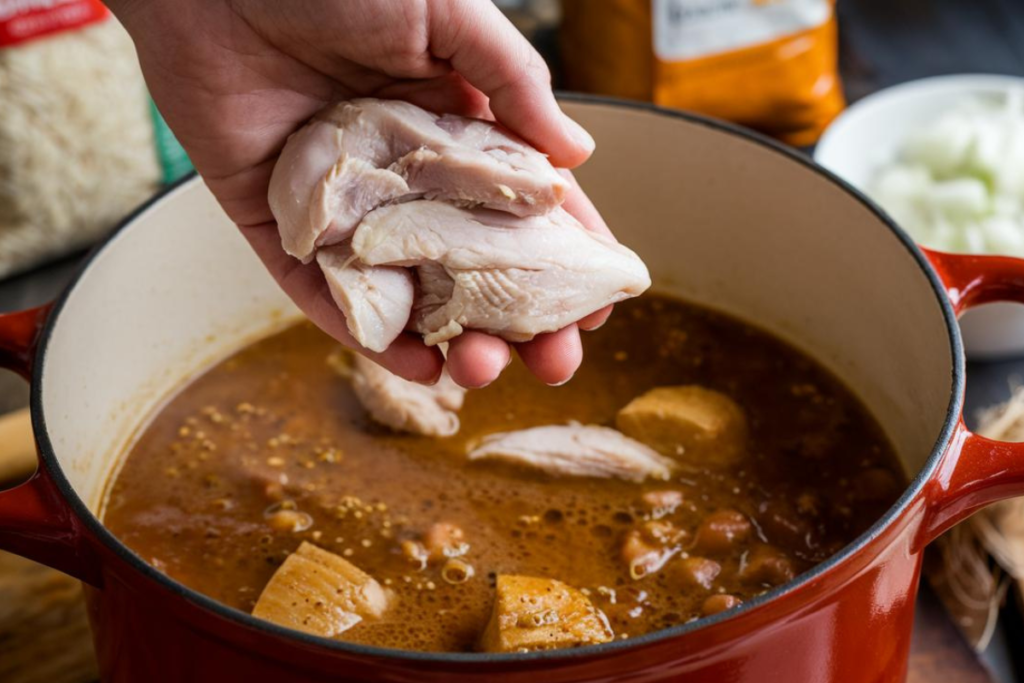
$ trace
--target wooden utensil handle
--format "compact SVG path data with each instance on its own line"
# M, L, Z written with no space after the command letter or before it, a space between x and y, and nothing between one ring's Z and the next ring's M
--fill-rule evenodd
M0 484L17 481L25 478L35 470L37 464L35 444L31 424L29 409L23 409L15 412L0 416Z

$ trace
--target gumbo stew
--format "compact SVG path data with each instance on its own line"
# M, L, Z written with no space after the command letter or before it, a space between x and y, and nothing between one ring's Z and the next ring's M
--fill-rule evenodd
M109 489L104 519L111 531L148 562L177 581L231 606L303 631L376 646L433 651L528 651L625 639L721 612L788 581L833 554L869 527L897 499L904 482L894 452L872 417L842 384L808 357L750 325L670 298L650 295L623 304L602 329L584 336L586 362L572 381L561 387L543 386L516 361L494 385L462 396L387 414L367 402L368 380L332 340L304 322L243 349L182 388L140 433ZM443 404L450 422L440 429L423 429L416 421ZM426 433L402 433L374 421L365 404L383 423Z

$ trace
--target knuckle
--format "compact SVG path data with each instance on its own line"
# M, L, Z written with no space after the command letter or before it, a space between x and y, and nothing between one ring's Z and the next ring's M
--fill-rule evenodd
M537 52L527 45L518 59L513 60L510 65L512 68L509 81L518 84L525 82L534 82L544 85L551 85L551 73L547 64Z

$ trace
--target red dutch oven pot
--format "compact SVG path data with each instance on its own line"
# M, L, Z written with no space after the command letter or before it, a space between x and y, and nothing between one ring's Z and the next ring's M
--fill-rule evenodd
M598 140L598 152L578 176L621 239L642 254L659 288L737 315L789 340L831 368L864 400L888 434L912 481L900 499L872 528L820 567L727 613L641 637L569 651L516 655L433 654L364 647L307 636L263 622L197 594L152 568L110 534L101 523L105 484L133 434L184 376L297 315L197 178L181 184L141 209L95 252L55 306L0 316L0 364L28 378L40 468L26 484L0 493L0 547L57 568L83 580L102 674L107 682L248 681L528 682L599 681L722 683L904 680L923 548L943 531L987 503L1024 493L1024 445L994 442L970 433L961 421L965 363L955 315L989 301L1024 301L1024 260L922 252L865 198L801 156L735 127L649 106L567 97L562 103Z

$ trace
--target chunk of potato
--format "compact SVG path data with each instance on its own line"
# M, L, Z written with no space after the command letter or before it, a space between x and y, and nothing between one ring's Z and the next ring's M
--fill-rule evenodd
M496 597L491 618L481 638L480 649L486 652L520 652L570 647L607 642L613 638L613 634L605 616L583 593L557 580L513 575L498 575Z
M744 412L734 401L724 394L695 385L655 388L636 398L619 411L616 420L617 428L625 434L655 449L664 455L695 465L727 465L741 455L747 439L747 424Z
M364 619L380 617L388 606L388 595L377 581L345 559L304 541L297 551L291 554L274 574L261 594L253 610L253 615L280 625L315 635L332 637L350 628Z

